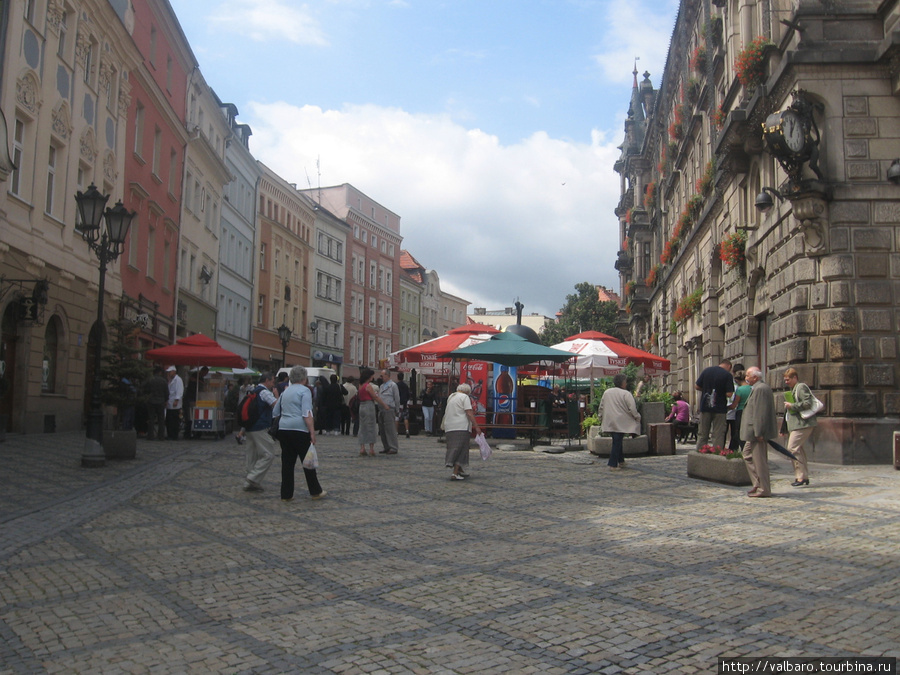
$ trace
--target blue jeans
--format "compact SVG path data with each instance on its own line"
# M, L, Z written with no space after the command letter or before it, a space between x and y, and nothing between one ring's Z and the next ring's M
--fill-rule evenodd
M608 466L615 467L624 462L623 443L625 434L621 432L611 432L612 438L612 443L610 457L608 462Z

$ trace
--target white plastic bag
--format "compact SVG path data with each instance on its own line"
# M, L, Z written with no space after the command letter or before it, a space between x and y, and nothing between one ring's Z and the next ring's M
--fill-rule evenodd
M305 457L302 463L303 468L312 470L318 468L319 464L315 445L311 444Z
M492 454L492 450L490 446L487 442L484 434L480 433L474 438L479 447L482 460L486 461L486 460L490 458Z

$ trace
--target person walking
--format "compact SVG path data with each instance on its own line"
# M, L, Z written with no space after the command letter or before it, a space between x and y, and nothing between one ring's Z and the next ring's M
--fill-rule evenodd
M379 420L381 424L380 432L383 448L380 454L397 454L399 447L397 428L397 420L400 409L400 393L397 385L391 378L391 372L386 369L381 372L383 381L380 387L379 392L381 398L386 407L379 411Z
M436 398L433 387L433 382L428 380L422 393L421 398L421 405L425 430L427 436L433 435L433 427Z
M322 435L340 435L341 423L341 408L343 404L343 397L345 389L340 383L336 374L331 374L329 383L324 386L324 419Z
M809 478L806 453L804 447L817 425L816 415L803 419L800 412L813 409L815 398L808 386L800 381L798 371L794 368L788 368L785 372L783 377L785 385L791 389L793 402L789 401L785 402L785 421L789 432L787 450L795 455L798 459L792 460L795 473L795 480L790 484L795 487L809 486Z
M475 417L470 396L471 392L471 386L463 383L457 386L456 392L448 396L443 422L446 441L445 466L452 468L451 480L464 480L468 474L464 472L469 463L469 449L472 429L479 435L481 430Z
M757 367L749 367L746 372L746 380L752 389L742 415L740 435L744 442L743 456L752 482L752 489L747 493L749 497L760 498L771 497L770 477L767 458L768 440L777 438L778 432L772 389L762 379L761 370Z
M362 368L360 372L360 386L358 391L359 409L358 415L359 421L359 430L358 435L360 446L360 456L366 456L366 446L368 446L368 456L375 457L374 444L378 435L377 422L376 404L385 409L390 409L379 395L378 390L373 383L374 371L368 368Z
M166 373L168 381L168 394L166 406L166 418L167 440L178 440L178 435L181 423L181 410L183 405L184 387L183 381L177 373L177 368L173 365L166 368Z
M147 399L148 423L147 440L151 441L156 440L163 441L166 436L166 406L169 394L168 383L164 376L162 367L156 366L153 370L153 374L144 385L144 393Z
M627 389L627 376L623 373L619 373L614 376L613 382L614 386L606 390L601 399L597 413L601 420L601 426L602 432L612 434L612 446L608 464L610 470L618 470L624 468L624 460L623 443L625 434L639 434L641 418L637 410L634 397Z
M397 385L399 396L399 410L398 423L403 423L405 430L406 439L410 439L409 422L409 405L411 393L408 385L404 380L404 373L398 371L397 378Z
M244 490L250 492L258 492L263 490L261 482L271 466L274 459L274 439L269 435L268 430L272 423L272 412L277 400L272 390L276 379L271 371L260 376L259 384L251 391L257 395L257 406L258 416L245 431L245 446L246 472Z
M289 375L289 385L278 398L273 411L273 416L280 417L277 436L281 448L282 476L280 494L283 502L291 502L294 496L294 473L297 460L304 461L311 445L315 443L316 436L311 391L307 385L308 377L306 368L298 365L291 368ZM316 469L303 469L310 497L315 500L323 498L327 494L319 483Z
M740 450L743 446L743 440L740 434L740 428L743 412L746 407L752 388L746 382L746 372L742 369L735 372L734 376L736 387L731 404L728 406L734 411L734 424L731 431L731 436L729 444L729 450L733 452Z
M350 435L351 431L351 425L353 421L353 416L350 409L350 402L357 394L357 388L354 383L353 378L347 378L343 384L344 388L343 401L341 411L341 431L342 435Z
M724 448L727 425L726 420L729 395L734 392L734 381L731 375L731 362L726 359L722 359L718 366L710 366L702 371L695 384L695 388L701 392L699 409L700 413L700 419L697 438L697 450L710 443L716 447Z

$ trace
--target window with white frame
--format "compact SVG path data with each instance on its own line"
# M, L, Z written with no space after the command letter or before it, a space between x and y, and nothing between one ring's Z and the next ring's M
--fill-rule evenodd
M342 281L338 278L320 271L317 271L317 297L335 302L340 302Z
M9 190L13 195L22 196L21 190L23 186L21 179L23 169L24 153L26 130L26 122L22 119L16 116L15 121L13 139L13 155L12 157L14 168L10 174L10 185Z
M46 190L45 213L53 216L56 187L56 177L60 153L55 145L51 144L49 148L47 168L47 181Z
M135 112L135 133L133 151L138 157L142 157L142 147L144 135L145 113L145 106L139 101L137 100Z
M373 299L369 299L369 326L376 326L376 301Z

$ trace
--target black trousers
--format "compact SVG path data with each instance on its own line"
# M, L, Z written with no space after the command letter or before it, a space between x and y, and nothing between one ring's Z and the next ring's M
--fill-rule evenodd
M278 438L282 451L282 468L281 499L291 499L294 494L294 471L298 458L302 462L305 458L311 444L310 433L298 430L279 430ZM319 494L323 491L318 481L316 470L303 468L304 473L309 493L314 496Z
M178 440L178 435L181 425L181 409L166 409L166 420L167 438L170 440Z

